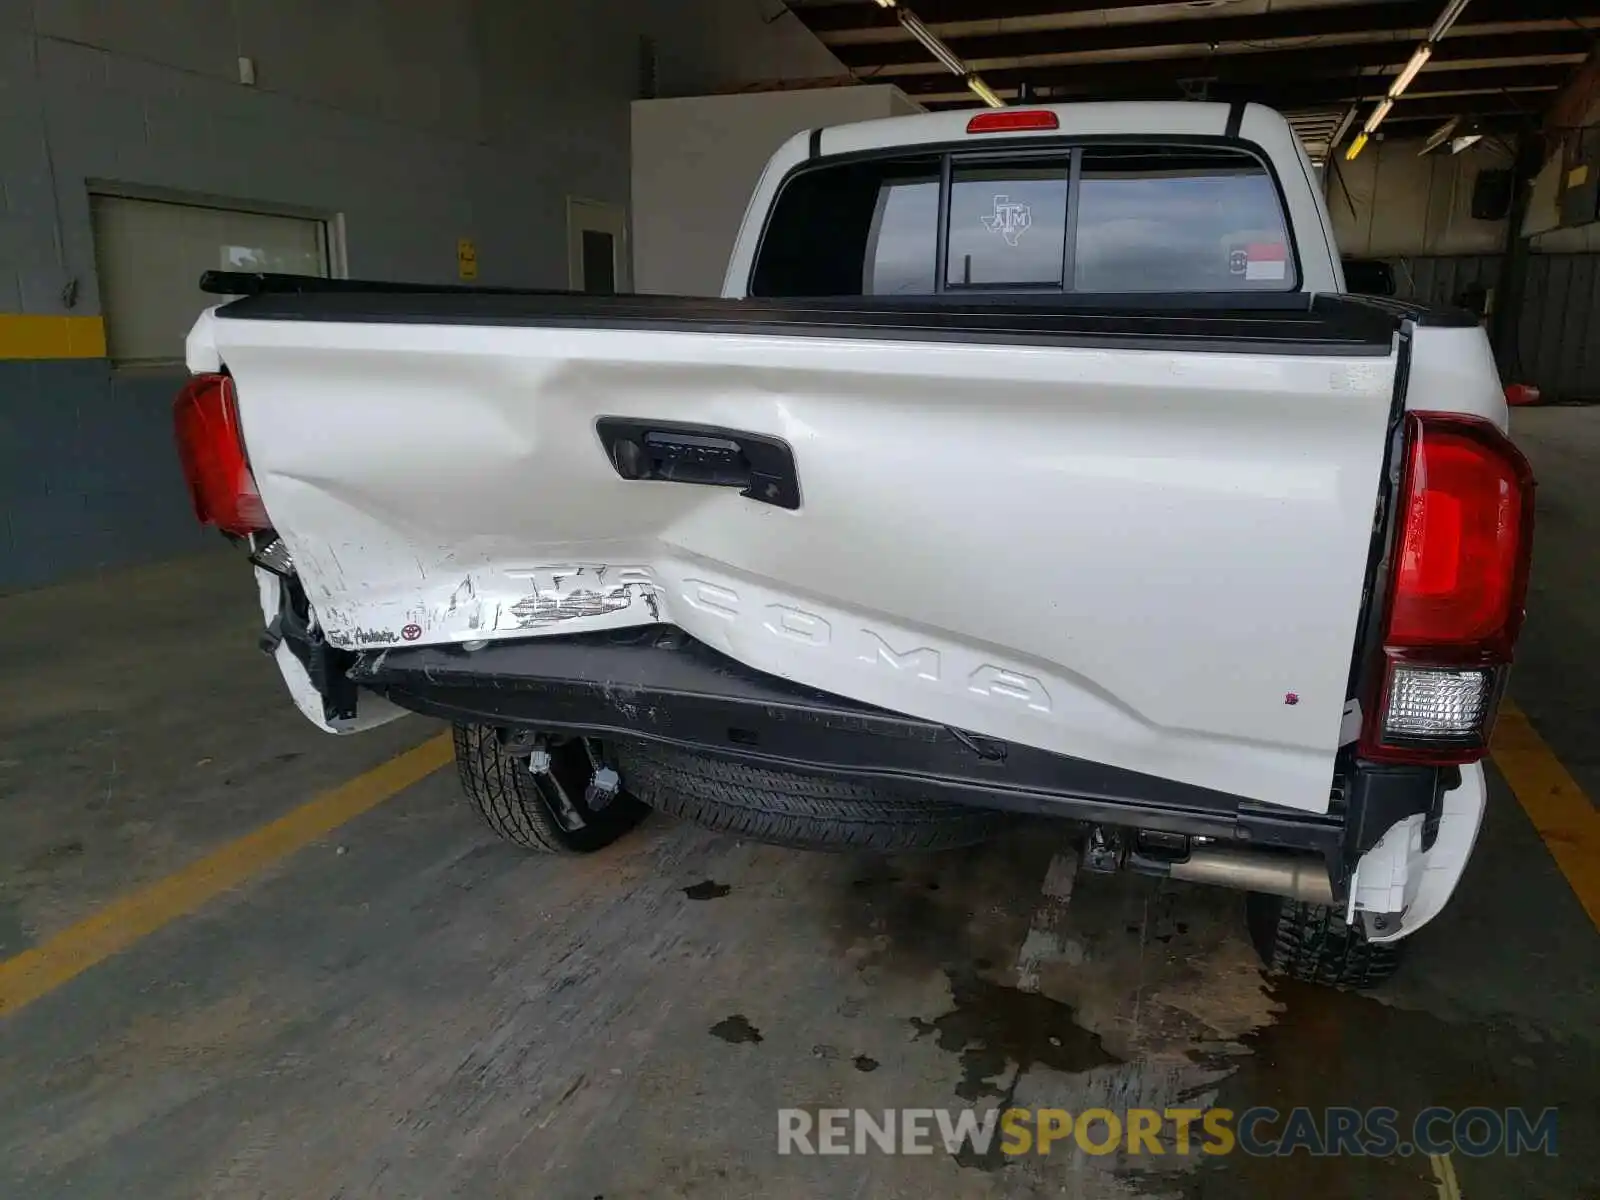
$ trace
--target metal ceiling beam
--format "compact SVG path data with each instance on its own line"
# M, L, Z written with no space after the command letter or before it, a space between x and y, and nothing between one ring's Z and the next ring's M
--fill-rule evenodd
M1524 121L1535 122L1548 100L1547 92L1525 92L1412 98L1404 96L1397 100L1390 116L1381 127L1387 129L1391 122L1419 120L1439 121L1454 115L1498 116L1519 117Z
M1334 107L1384 97L1393 76L1375 75L1295 82L1243 84L1229 83L1215 85L1207 98L1221 101L1254 100L1282 109L1304 109L1325 106ZM1477 70L1423 72L1402 99L1413 99L1439 93L1472 93L1530 92L1529 106L1543 108L1550 98L1542 93L1556 91L1568 77L1565 66L1558 64L1547 66L1522 66ZM1181 99L1183 95L1169 80L1164 84L1111 85L1083 100ZM957 80L951 80L942 92L953 96L962 91ZM1062 98L1044 95L1039 102L1050 103Z
M1372 75L1274 85L1220 84L1212 90L1212 98L1224 100L1265 98L1278 107L1305 108L1384 98L1393 75ZM1468 70L1424 71L1402 97L1401 101L1441 93L1552 90L1560 87L1569 72L1563 63L1540 66L1529 65Z
M1024 82L1066 96L1092 96L1111 89L1164 84L1180 95L1179 81L1212 80L1232 85L1340 77L1363 69L1402 66L1415 48L1408 42L1395 41L1227 55L1070 64L1030 68L986 69L983 76L992 88L1011 89ZM1582 31L1561 31L1449 37L1442 43L1435 63L1480 59L1559 57L1588 53L1590 42ZM893 79L907 94L936 94L949 90L949 74Z
M1444 117L1434 116L1411 118L1403 117L1392 117L1384 122L1380 131L1386 140L1423 139L1436 130L1442 120L1457 114L1451 113ZM1530 118L1524 115L1491 115L1478 117L1475 129L1487 136L1508 136L1528 130Z
M1262 41L1284 38L1426 31L1437 15L1438 0L1402 0L1372 6L1315 8L1239 16L1225 16L980 36L953 36L946 39L956 53L967 61L1180 45ZM1560 20L1587 15L1600 20L1600 0L1473 0L1456 34L1469 33L1473 25ZM885 66L937 69L913 40L855 43L829 46L831 52L849 68L866 71ZM812 10L798 10L803 19Z
M1557 67L1502 67L1492 70L1436 70L1422 74L1396 104L1405 104L1440 93L1469 93L1473 96L1514 96L1519 105L1535 111L1544 109L1567 76L1564 69ZM1352 75L1332 80L1309 80L1305 83L1225 83L1212 89L1209 98L1218 101L1254 101L1284 110L1334 108L1380 98L1389 91L1390 75ZM1122 88L1112 86L1092 95L1073 98L1040 95L1040 105L1077 98L1119 102L1123 99L1185 99L1175 86L1135 85ZM938 95L947 100L966 99L956 79Z
M1424 125L1431 131L1446 118L1461 115L1492 120L1517 128L1527 128L1539 121L1539 108L1550 93L1546 91L1523 91L1509 96L1431 96L1413 101L1396 101L1394 110L1381 127L1388 131L1391 126ZM958 100L953 94L949 98L927 102L931 112L946 112L950 109L970 109L977 104L970 95ZM1286 113L1297 109L1290 104L1275 104L1273 96L1264 96L1260 102Z
M1548 130L1579 127L1588 112L1600 99L1600 45L1597 45L1587 60L1572 71L1560 93L1549 106L1544 123Z
M929 25L941 23L1155 7L1161 0L976 0L918 0L916 7L919 16ZM885 9L865 0L848 3L809 5L792 10L816 33L838 32L879 27L884 23Z

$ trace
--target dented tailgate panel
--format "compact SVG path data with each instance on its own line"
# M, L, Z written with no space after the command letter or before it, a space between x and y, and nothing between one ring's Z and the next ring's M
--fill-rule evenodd
M350 649L529 637L668 621L754 668L866 702L1028 745L1311 811L1324 811L1340 730L1394 380L1395 357L1152 350L673 331L239 320L208 316L196 335L236 377L248 450L269 515L288 544L328 639ZM782 440L792 449L801 505L792 510L743 498L734 488L622 479L601 448L595 421L606 416L731 428Z

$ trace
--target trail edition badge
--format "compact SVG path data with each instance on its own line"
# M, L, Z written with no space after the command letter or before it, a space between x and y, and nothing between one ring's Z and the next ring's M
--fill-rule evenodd
M993 201L994 211L992 216L985 216L981 219L988 230L1001 235L1009 246L1017 246L1021 235L1031 226L1031 205L1011 202L1008 195L996 195Z

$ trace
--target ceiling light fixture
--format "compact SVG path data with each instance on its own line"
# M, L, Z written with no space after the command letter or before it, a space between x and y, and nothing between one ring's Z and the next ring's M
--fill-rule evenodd
M1458 115L1449 118L1425 140L1423 149L1419 153L1419 157L1428 155L1444 144L1455 135L1462 122L1462 117Z
M1439 40L1448 33L1468 4L1470 0L1450 0L1430 29L1428 35L1416 49L1389 88L1386 96L1375 108L1362 128L1362 133L1351 144L1346 153L1347 161L1355 158L1393 106L1427 64Z
M897 21L939 64L962 79L969 90L991 108L1006 108L1006 103L958 56L909 9L901 6L897 0L875 0L880 7L893 10Z
M977 74L971 74L966 77L966 84L969 90L991 108L1001 108L1006 106L1006 102L999 97Z
M927 28L913 12L904 8L896 8L896 15L903 28L909 33L939 62L954 74L964 76L968 74L966 66L943 41Z
M1407 89L1430 59L1434 46L1426 43L1418 47L1391 86L1387 94L1391 98L1397 98Z
M1460 16L1462 12L1466 7L1469 0L1452 0L1431 28L1425 40L1430 43L1436 42L1445 35Z

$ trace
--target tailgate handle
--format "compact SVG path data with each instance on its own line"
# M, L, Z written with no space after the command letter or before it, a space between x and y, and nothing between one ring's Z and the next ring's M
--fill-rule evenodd
M743 497L793 510L801 506L792 448L781 439L721 427L603 417L595 425L609 462L623 479L739 488Z

